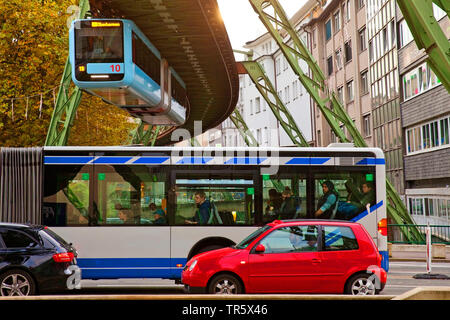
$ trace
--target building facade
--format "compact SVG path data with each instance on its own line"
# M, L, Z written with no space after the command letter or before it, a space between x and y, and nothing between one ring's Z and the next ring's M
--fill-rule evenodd
M400 86L400 101L402 124L402 129L404 133L404 170L406 202L409 210L417 223L422 224L428 221L432 224L441 225L450 223L450 133L450 95L430 68L425 60L427 56L424 50L418 49L400 10L397 7L398 43L398 62ZM450 39L450 22L444 11L433 4L433 12L436 19L445 33Z
M323 7L318 9L322 11L318 16L306 25L305 29L311 33L311 40L310 49L319 66L324 73L329 89L335 92L346 111L351 118L369 146L373 145L372 136L371 109L368 78L368 60L365 1L361 0L356 1L348 0L327 1ZM316 108L315 116L316 146L326 146L331 143L337 142L337 138L320 111Z

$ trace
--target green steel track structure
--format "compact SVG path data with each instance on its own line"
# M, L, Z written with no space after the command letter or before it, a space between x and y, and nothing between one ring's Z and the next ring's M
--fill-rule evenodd
M433 15L433 3L446 12L448 17L450 17L450 1L446 0L397 0L397 3L400 8L417 45L418 49L424 49L428 56L426 60L432 69L450 94L450 42Z
M77 87L72 84L72 78L71 65L68 56L65 66L64 71L62 76L54 110L52 116L46 138L45 145L48 146L62 146L66 145L75 116L78 107L81 101L82 95L82 91ZM90 9L89 2L88 0L81 0L79 4L79 13L78 18L83 19Z
M283 9L277 0L249 0L253 8L266 28L278 45L293 70L314 101L335 134L341 142L349 142L350 140L341 128L341 124L346 128L355 146L360 147L367 147L366 142L345 110L337 98L336 94L329 89L326 85L324 75L308 48L301 41ZM388 215L398 224L415 224L405 206L392 184L386 179L387 200L388 199L387 207ZM419 242L423 240L423 236L417 228L413 228L411 234L404 234L412 242ZM302 70L299 63L300 59L308 65L310 71L311 77ZM280 32L282 29L287 33L289 41L285 43Z

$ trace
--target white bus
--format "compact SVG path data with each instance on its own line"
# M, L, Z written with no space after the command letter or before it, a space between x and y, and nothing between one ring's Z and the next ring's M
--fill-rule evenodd
M274 219L343 219L361 223L369 232L383 257L382 267L388 269L386 222L385 160L381 149L331 146L326 148L185 148L163 147L44 147L44 188L42 222L74 245L78 251L78 265L82 268L82 279L153 278L180 279L182 270L188 260L197 253L236 244L257 228Z

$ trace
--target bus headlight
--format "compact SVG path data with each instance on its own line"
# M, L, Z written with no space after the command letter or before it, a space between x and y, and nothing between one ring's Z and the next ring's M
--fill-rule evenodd
M196 260L195 259L189 267L189 271L192 271L195 267L196 266L198 261Z

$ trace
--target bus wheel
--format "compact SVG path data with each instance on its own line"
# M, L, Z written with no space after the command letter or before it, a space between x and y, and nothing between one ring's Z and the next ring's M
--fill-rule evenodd
M212 279L208 287L208 293L213 294L240 294L243 292L243 288L239 280L234 276L230 274L219 274Z
M204 247L203 247L200 249L199 250L196 254L202 253L218 249L224 248L225 246L215 244L213 245L208 245Z

